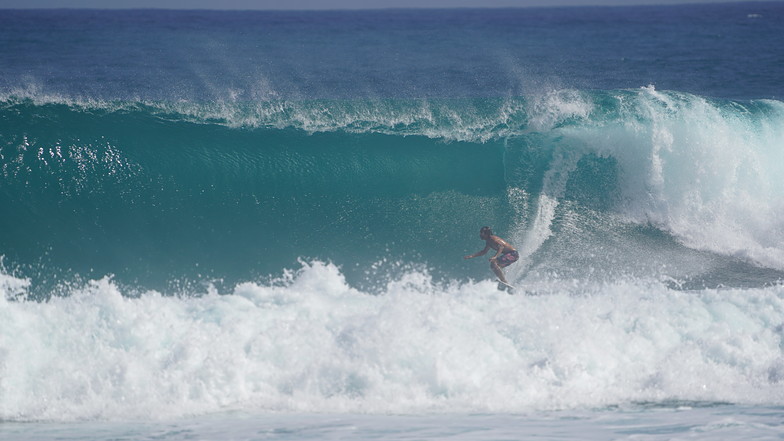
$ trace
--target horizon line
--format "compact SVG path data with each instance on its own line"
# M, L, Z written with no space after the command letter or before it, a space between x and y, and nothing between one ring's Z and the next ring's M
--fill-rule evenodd
M584 4L566 3L562 4L504 5L445 6L390 6L368 7L364 5L360 7L292 8L252 8L238 7L234 8L216 7L182 7L157 6L99 7L65 6L50 7L46 6L32 7L28 5L16 7L0 6L0 10L34 11L39 10L128 11L215 11L238 12L246 11L261 12L291 12L362 11L427 10L490 10L513 9L549 9L572 8L600 8L604 7L615 8L665 6L697 6L721 4L726 5L734 4L741 5L748 5L772 3L782 3L784 0L754 0L750 1L736 0L693 0L681 3L674 1L654 1L636 4L622 3L615 3L611 0L606 3Z

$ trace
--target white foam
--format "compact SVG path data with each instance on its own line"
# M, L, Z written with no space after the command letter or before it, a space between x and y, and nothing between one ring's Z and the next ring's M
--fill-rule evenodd
M498 292L490 281L436 285L427 273L411 271L389 284L381 295L368 295L349 286L336 266L316 261L269 284L243 283L224 296L213 293L189 297L171 297L152 292L128 299L109 278L98 280L44 303L6 299L25 284L21 278L4 285L0 303L0 420L156 419L231 410L258 411L365 413L467 412L516 412L540 409L588 408L641 401L685 400L783 404L784 395L781 318L784 314L784 288L690 292L671 291L655 282L627 281L605 284L592 284L554 279L520 283L524 289L537 289L539 296L511 296Z
M530 104L529 121L530 129L541 132L548 131L570 120L586 120L594 109L593 102L581 92L571 89L547 89L544 93L536 94L529 97Z
M537 200L536 211L530 226L526 225L524 221L525 217L517 213L516 218L518 222L514 227L512 235L514 242L522 244L520 248L521 264L512 268L509 275L513 279L519 278L532 263L531 258L549 238L553 235L552 226L560 200L563 196L570 173L575 169L581 156L578 152L562 149L556 152L544 176L542 190ZM510 198L511 203L521 203Z
M618 159L623 203L619 210L624 217L634 222L651 223L673 234L689 247L742 257L771 268L784 269L784 139L784 104L776 101L749 103L760 108L754 112L737 103L720 105L694 95L658 92L650 85L632 97L618 96L619 114L607 121L581 127L563 129L564 135L591 151Z

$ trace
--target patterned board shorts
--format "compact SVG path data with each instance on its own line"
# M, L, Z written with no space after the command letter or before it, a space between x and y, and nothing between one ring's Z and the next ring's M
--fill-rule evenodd
M496 260L499 267L504 268L509 265L517 261L519 257L518 251L509 251L500 255Z

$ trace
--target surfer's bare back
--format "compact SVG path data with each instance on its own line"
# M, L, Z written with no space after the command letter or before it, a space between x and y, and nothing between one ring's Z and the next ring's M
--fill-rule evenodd
M492 270L501 282L508 285L502 269L517 261L519 257L519 255L515 248L501 238L494 235L490 227L485 226L480 229L480 238L486 242L485 248L478 252L470 255L464 256L464 259L469 259L484 255L492 248L496 250L496 254L490 258L490 266Z

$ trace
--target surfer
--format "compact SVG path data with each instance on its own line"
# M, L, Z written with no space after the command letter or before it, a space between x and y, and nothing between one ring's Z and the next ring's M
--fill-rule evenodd
M470 255L464 256L464 259L469 259L480 256L485 255L491 248L496 250L496 254L489 259L491 268L500 282L511 288L505 277L502 269L517 261L519 257L519 255L515 248L501 238L494 235L490 227L485 226L480 229L480 238L486 242L485 248L478 252Z

